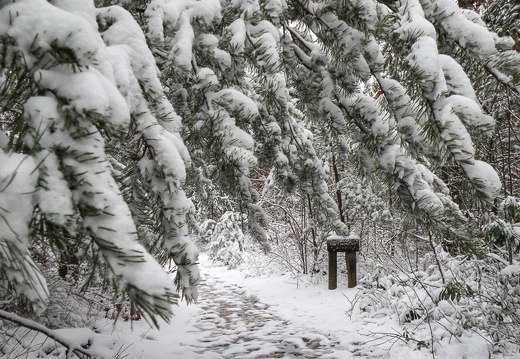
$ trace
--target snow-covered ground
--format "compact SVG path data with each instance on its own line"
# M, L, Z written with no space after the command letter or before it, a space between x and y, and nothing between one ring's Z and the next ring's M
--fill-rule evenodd
M376 315L360 311L356 305L351 312L351 307L356 301L357 289L348 289L340 277L337 290L328 290L326 282L314 283L304 279L297 281L288 274L268 277L248 277L240 271L229 270L222 266L211 264L206 255L201 255L201 270L203 281L200 290L199 304L188 306L184 305L174 308L176 315L170 324L162 323L160 330L152 329L144 321L118 322L112 334L126 359L149 358L211 359L216 358L394 358L469 358L473 359L502 358L502 355L490 356L486 342L477 335L465 335L461 339L448 337L435 343L434 357L429 348L422 348L416 339L421 338L428 342L427 326L410 323L405 326L401 325L391 311L378 311ZM414 333L414 340L406 340L405 329Z

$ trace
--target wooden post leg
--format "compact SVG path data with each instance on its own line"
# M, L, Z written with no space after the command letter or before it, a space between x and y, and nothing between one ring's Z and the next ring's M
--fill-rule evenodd
M356 254L355 250L350 252L346 252L345 254L347 269L347 282L348 288L352 288L356 286L357 284L356 260Z
M329 262L328 281L328 288L329 290L333 290L337 288L337 252L328 251Z

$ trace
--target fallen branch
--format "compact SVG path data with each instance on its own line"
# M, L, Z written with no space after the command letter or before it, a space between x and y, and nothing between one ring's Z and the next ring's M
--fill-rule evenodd
M28 319L19 316L13 313L8 312L0 309L0 319L8 321L18 325L43 334L49 338L60 344L67 349L67 358L70 358L70 353L81 354L89 358L93 356L88 349L83 348L82 346L77 343L70 342L70 339L40 324Z

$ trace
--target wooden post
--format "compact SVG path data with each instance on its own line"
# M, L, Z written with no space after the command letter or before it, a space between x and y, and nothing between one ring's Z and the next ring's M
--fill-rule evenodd
M357 236L341 237L333 235L327 239L327 247L329 258L329 266L328 279L329 289L333 290L337 288L337 252L345 252L345 256L347 268L347 282L348 288L354 288L357 284L356 261L356 252L359 251L359 239Z
M356 262L356 252L354 251L348 251L344 253L346 254L345 255L347 270L347 282L348 288L352 288L356 286L357 284Z
M329 251L328 254L329 258L329 262L328 283L328 288L329 290L333 290L337 288L337 252L333 251Z

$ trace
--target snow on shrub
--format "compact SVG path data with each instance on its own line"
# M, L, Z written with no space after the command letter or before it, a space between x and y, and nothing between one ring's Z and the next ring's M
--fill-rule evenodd
M221 218L214 226L213 230L205 233L210 235L208 246L208 253L210 258L215 262L220 261L230 268L235 268L242 262L242 258L244 241L244 236L241 227L242 214L234 212L228 211Z
M350 315L357 314L370 318L379 313L390 315L404 327L403 333L399 334L400 338L410 345L415 345L417 349L425 348L440 355L444 347L453 340L464 343L479 337L481 342L486 344L491 352L499 352L505 355L517 352L520 348L520 309L520 266L516 265L505 266L493 256L483 259L469 259L464 256L453 257L437 248L440 267L430 256L425 256L419 264L424 270L406 270L396 261L387 266L377 265L374 271L365 275L360 281L361 288L354 301Z

